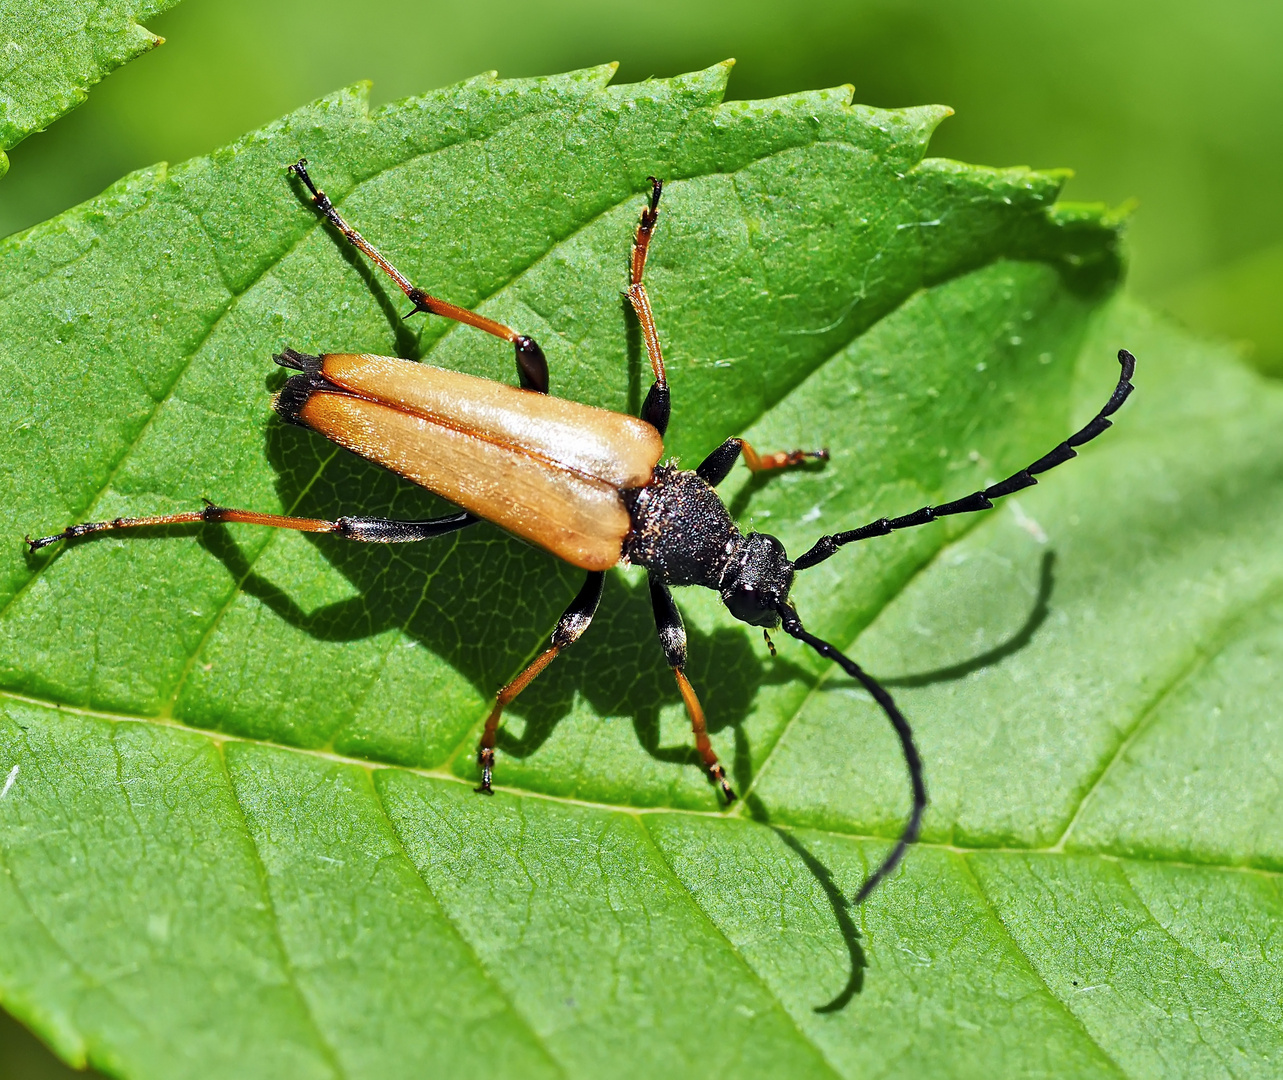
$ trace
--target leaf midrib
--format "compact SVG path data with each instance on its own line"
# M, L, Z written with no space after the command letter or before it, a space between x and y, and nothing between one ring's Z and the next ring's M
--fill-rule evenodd
M1024 959L1029 973L1039 984L1049 1000L1120 1075L1128 1075L1085 1027L1081 1019L1063 1002L1010 932L972 870L968 856L979 854L1041 855L1060 858L1085 857L1113 863L1142 863L1247 874L1276 879L1283 878L1283 873L1262 868L1210 862L1193 863L1176 859L1124 857L1101 851L1066 852L1047 848L965 847L954 844L919 842L918 846L960 856L960 864L973 881L975 894L992 916L1010 950ZM368 775L379 769L392 768L437 781L466 784L466 780L442 771L374 763L329 752L292 747L264 740L204 731L172 721L62 706L0 690L0 697L115 723L151 723L206 737L216 745L223 761L222 743L231 741L302 754L336 764L359 767ZM495 993L520 1019L524 1029L562 1075L567 1075L562 1062L475 950L406 849L374 783L369 784L377 806L397 846L436 903L438 909ZM795 1033L835 1075L843 1075L822 1046L799 1027L793 1013L743 953L698 902L678 876L669 859L659 852L661 864L678 890L689 899L694 915L724 942L749 977L772 1002ZM627 814L635 820L642 834L654 846L645 818L655 814L680 814L692 817L727 819L723 813L664 807L632 807L500 787L506 794L605 812ZM1262 1022L1276 1029L1219 970L1199 956L1198 962L1217 978L1219 984ZM808 833L830 836L840 840L882 840L887 838L832 829L806 828ZM339 1076L344 1075L336 1054L317 1032L318 1046ZM1187 952L1189 947L1176 940L1138 896L1150 919L1179 948ZM280 936L273 907L271 917L288 972L292 970L289 952ZM314 1028L316 1024L305 994L291 974L290 979ZM261 857L251 831L244 827L261 869ZM797 828L783 823L779 826L793 833ZM264 880L264 892L271 895Z
M371 773L386 769L471 787L473 781L439 768L428 768L386 763L343 755L330 750L301 747L268 740L190 726L169 718L108 711L69 705L0 688L0 699L74 716L114 723L149 724L207 738L215 744L237 743L303 755L336 764L355 766ZM1265 877L1283 879L1283 869L1213 861L1193 861L1164 857L1120 856L1104 850L1080 849L1070 852L1052 847L1024 847L1004 845L976 846L920 840L913 846L965 855L982 854L1044 855L1071 858L1078 856L1170 866L1256 874ZM562 805L633 815L673 814L717 820L735 820L727 812L663 806L636 806L610 803L495 784L496 791L518 797L538 799ZM772 827L858 841L889 841L895 836L842 830L835 828L772 821Z
M433 780L467 785L462 778L435 770L377 764L325 751L302 749L264 740L204 731L171 721L69 707L0 690L0 697L112 723L149 723L205 737L216 745L220 762L224 761L222 743L235 742L306 755L332 763L357 767L370 774L379 769L392 768ZM972 880L976 897L987 909L1011 950L1025 960L1028 971L1056 1007L1123 1077L1129 1075L1084 1027L1080 1018L1059 997L1009 931L970 867L970 854L1044 855L1062 858L1075 857L1051 849L984 847L963 848L957 845L919 842L917 846L960 856L961 865ZM469 954L489 986L521 1022L524 1029L563 1076L566 1067L474 948L409 853L374 784L369 789L399 852L406 858L456 937ZM824 1050L798 1025L793 1013L754 966L691 894L663 852L655 848L673 885L688 898L694 915L722 941L743 966L746 975L765 993L798 1036L836 1076L844 1075ZM319 1050L340 1078L344 1073L336 1052L321 1034L305 992L294 976L289 951L281 935L261 856L233 785L232 790L245 834L252 847L286 974L314 1031ZM667 807L630 807L500 787L504 793L558 804L632 816L647 842L655 846L645 818L658 814L679 814L692 817L726 819L726 814ZM1083 852L1080 856L1114 863L1137 862L1283 878L1283 873L1259 868L1210 863L1191 863L1175 860L1126 858L1103 852ZM844 840L881 840L887 838L808 826L806 832ZM1250 1009L1252 1004L1215 969L1199 959L1234 998ZM1189 948L1176 940L1140 900L1152 921L1181 949ZM102 983L74 965L92 985ZM1276 1026L1252 1009L1253 1014L1271 1027ZM779 828L795 832L794 826L780 824Z

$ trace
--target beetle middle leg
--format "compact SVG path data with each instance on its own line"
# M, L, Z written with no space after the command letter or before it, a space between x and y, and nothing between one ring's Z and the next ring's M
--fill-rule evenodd
M317 211L331 223L355 247L369 258L397 284L414 306L410 314L421 312L439 315L482 330L513 345L519 380L522 388L546 394L549 388L548 366L543 351L533 338L516 332L512 328L470 310L435 297L416 287L377 250L343 219L324 192L317 187L308 173L306 158L287 167L307 188Z
M478 751L478 762L482 773L480 785L475 789L478 793L492 794L492 781L497 733L503 710L566 648L577 640L588 629L600 601L604 585L604 571L589 572L581 589L559 620L553 632L550 645L515 678L498 692L495 704L485 724Z
M720 763L708 737L704 712L696 694L684 671L687 658L687 641L683 622L668 587L651 574L649 580L652 603L658 633L666 660L672 670L691 723L697 749L709 774L720 786L728 803L735 802L736 796L727 779L724 767Z
M799 449L759 455L745 439L734 437L728 439L705 458L695 472L714 488L728 475L736 460L742 455L746 466L755 474L801 464L807 459L827 461L829 457L829 450L805 451Z

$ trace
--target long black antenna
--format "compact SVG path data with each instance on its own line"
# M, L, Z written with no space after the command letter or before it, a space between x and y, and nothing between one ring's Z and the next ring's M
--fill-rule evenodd
M911 727L886 689L852 660L832 645L806 631L795 611L784 604L779 610L785 632L809 645L821 655L838 663L848 675L860 682L886 713L900 740L912 787L913 803L909 819L897 842L878 868L862 884L855 897L855 903L859 904L868 896L881 880L893 871L903 857L908 846L918 838L923 813L927 804L921 759L913 739Z
M1121 407L1133 389L1132 382L1136 362L1134 356L1125 349L1119 351L1120 377L1108 401L1090 422L1029 466L984 489L942 505L923 507L911 513L895 518L881 518L856 529L822 537L793 563L796 571L806 570L828 559L842 546L902 529L920 526L947 516L991 509L995 500L1036 484L1036 476L1077 456L1076 448L1092 440L1113 425L1108 418Z

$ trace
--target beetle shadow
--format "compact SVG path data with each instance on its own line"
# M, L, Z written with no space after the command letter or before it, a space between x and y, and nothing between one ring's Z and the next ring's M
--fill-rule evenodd
M200 544L223 564L240 589L318 642L356 642L395 629L447 662L487 698L521 670L579 589L584 573L483 523L430 541L401 545L362 544L323 534L306 534L308 542L353 586L351 596L309 610L248 559L226 526L209 525L199 529ZM661 738L661 711L682 701L657 639L647 582L609 574L596 618L584 636L526 690L512 710L519 720L501 729L499 748L520 759L539 751L581 696L601 716L630 720L642 748L656 760L703 769L690 737L671 747ZM267 454L277 472L279 497L294 515L331 520L357 510L340 492L361 492L360 513L419 520L456 509L383 469L348 453L335 453L319 435L287 424L271 423L267 431ZM688 625L689 661L686 670L704 705L710 732L734 729L734 756L726 765L741 791L752 782L751 747L743 726L760 688L807 677L805 671L783 658L770 659L745 631L727 626L709 631Z
M1054 590L1056 551L1048 550L1041 557L1038 588L1034 601L1021 627L1004 641L993 647L967 659L918 673L888 677L878 675L878 681L886 688L917 688L939 683L955 681L996 664L1025 648L1049 615L1051 594ZM825 692L850 689L853 680L843 677L826 680L820 688Z
M658 642L648 584L608 574L599 613L588 633L522 695L520 712L524 727L518 737L509 726L500 730L500 749L522 758L541 748L579 695L602 717L625 717L631 721L638 743L653 760L696 768L711 786L687 724L683 721L681 742L666 747L661 736L661 711L682 701ZM729 728L734 732L733 758L725 763L733 783L744 791L753 780L749 737L743 726L760 688L806 678L806 671L783 658L767 659L764 648L755 649L752 637L736 627L719 627L709 633L687 622L688 660L685 671L704 706L708 730L715 734Z

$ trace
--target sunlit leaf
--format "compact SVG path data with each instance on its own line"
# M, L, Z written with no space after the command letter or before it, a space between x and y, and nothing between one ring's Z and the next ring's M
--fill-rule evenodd
M368 114L360 91L335 95L205 159L131 175L98 199L0 245L1 498L14 542L0 552L0 774L0 1000L71 1060L126 1076L551 1075L1269 1075L1280 1051L1276 788L1274 672L1280 660L1283 391L1112 296L1118 223L1100 208L1055 205L1060 176L923 159L940 108L885 112L851 106L846 90L721 105L725 67L676 80L608 88L609 68L525 83L481 79ZM972 490L1033 460L1098 409L1114 384L1118 346L1139 355L1138 390L1113 432L1000 510L863 544L800 576L794 595L805 621L886 678L917 728L933 799L922 844L861 910L845 903L902 824L909 792L894 738L870 701L787 640L776 659L708 593L683 592L694 680L743 802L728 814L699 768L638 572L614 572L591 631L510 710L492 801L473 796L475 739L495 689L542 645L581 575L485 524L433 544L385 548L235 526L86 541L25 557L16 539L81 520L226 504L309 515L430 515L442 503L269 414L279 348L398 353L512 382L511 351L471 329L401 318L406 303L323 228L283 167L301 155L341 209L417 283L536 335L548 353L555 394L635 412L649 376L620 288L648 174L668 181L648 274L675 394L668 449L690 467L727 435L745 433L760 447L829 446L829 464L723 489L735 514L799 551L818 535Z

